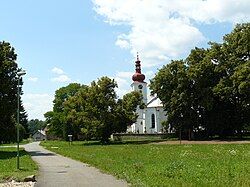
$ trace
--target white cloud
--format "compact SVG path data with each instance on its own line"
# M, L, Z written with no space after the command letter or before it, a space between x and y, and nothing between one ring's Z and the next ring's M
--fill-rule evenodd
M56 74L60 74L58 75L64 74L64 71L61 69L57 67L54 67L51 71Z
M119 35L117 40L115 44L121 48L125 49L129 49L130 47L130 43L126 40L128 40L128 37L126 35L122 34L123 35Z
M50 80L53 82L69 82L72 80L66 75L60 75L57 77L55 77Z
M190 49L208 40L203 35L193 23L200 23L209 24L217 22L228 22L232 23L241 22L245 22L250 20L250 13L249 9L250 5L250 0L191 0L187 1L181 0L125 0L93 0L95 10L99 15L103 16L108 23L112 25L123 24L129 26L130 30L126 33L118 34L116 45L124 49L129 49L135 58L137 50L143 60L143 67L150 67L165 63L171 59L180 57L188 53Z
M146 76L147 80L152 79L154 76L154 72L152 71L146 71L145 74L145 78Z
M129 86L129 81L126 79L118 77L116 77L114 78L118 85L118 88L116 88L117 95L120 97L121 97L130 91Z
M122 39L118 39L115 44L121 48L128 49L130 46L128 41Z
M134 72L125 72L121 71L123 72L118 72L116 73L116 77L125 78L130 78L131 80L132 75L133 77Z
M30 94L24 94L22 97L25 110L28 112L28 118L31 119L39 119L43 120L44 118L43 114L51 110L52 110L53 104L53 96L46 93L40 94L28 93Z
M248 0L212 0L200 1L196 0L194 1L182 2L182 6L179 6L179 10L181 14L182 15L194 20L206 23L221 22L230 22L234 23L241 22L246 22L250 20L250 13L249 9L250 5L250 1Z
M70 82L71 80L65 73L63 70L57 67L54 67L51 71L56 74L58 74L58 76L56 77L54 77L50 80L53 82L62 82L60 83Z
M116 88L117 95L121 98L122 98L122 96L131 91L130 84L131 84L131 80L133 73L134 72L117 72L114 78L118 85L118 88Z
M30 77L29 76L28 81L33 82L37 82L38 80L38 78L36 77Z
M116 81L119 87L122 87L130 85L129 84L128 80L118 77L115 77L115 81Z

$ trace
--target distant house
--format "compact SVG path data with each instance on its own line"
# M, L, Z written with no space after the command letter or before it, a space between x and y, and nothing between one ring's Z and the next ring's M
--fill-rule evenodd
M46 139L46 135L45 131L41 130L39 130L32 136L35 141L47 140Z

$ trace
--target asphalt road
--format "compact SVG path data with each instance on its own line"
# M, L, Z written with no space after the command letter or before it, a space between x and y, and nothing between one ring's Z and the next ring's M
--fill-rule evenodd
M82 187L86 186L97 187L118 187L129 186L125 181L118 180L113 176L102 173L97 169L93 167L88 166L88 165L62 156L54 153L45 149L39 145L39 142L34 142L29 144L23 145L24 149L31 154L34 161L38 163L39 167L39 174L36 178L37 182L34 186L41 187Z

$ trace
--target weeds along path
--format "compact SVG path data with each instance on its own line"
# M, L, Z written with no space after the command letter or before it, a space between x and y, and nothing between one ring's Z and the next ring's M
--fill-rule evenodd
M54 153L45 149L39 145L39 142L34 142L23 146L27 152L31 154L33 160L38 163L39 167L39 174L37 178L37 184L34 186L43 187L69 187L84 186L99 187L97 186L103 187L108 186L106 187L119 186L129 186L125 181L118 180L113 176L101 173L97 168L91 167L86 164L70 159Z

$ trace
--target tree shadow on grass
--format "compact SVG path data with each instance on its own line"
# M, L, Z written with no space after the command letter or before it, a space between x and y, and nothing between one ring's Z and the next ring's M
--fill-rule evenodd
M9 159L16 157L17 157L17 151L13 151L1 150L0 148L0 160ZM29 154L25 151L24 150L20 150L19 153L20 157L27 155Z

